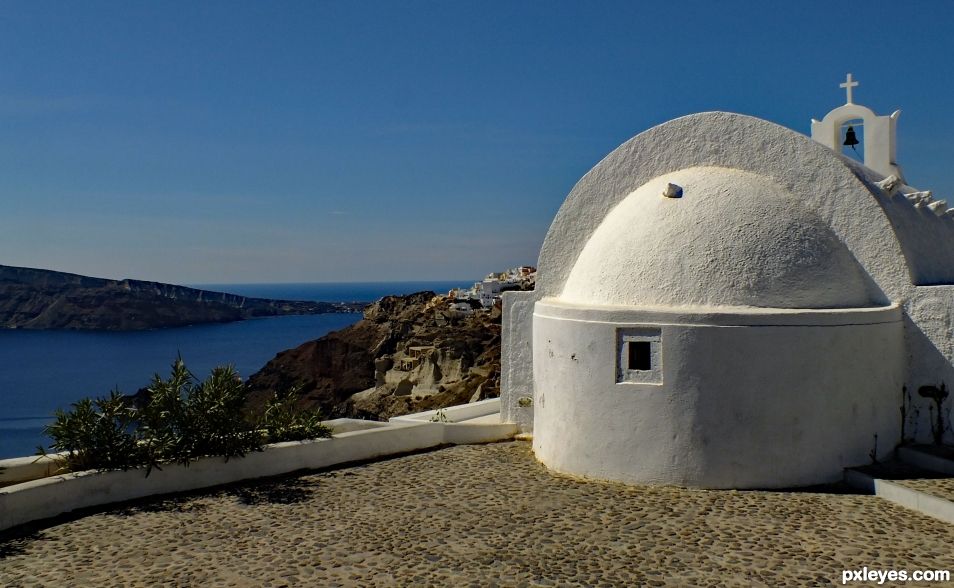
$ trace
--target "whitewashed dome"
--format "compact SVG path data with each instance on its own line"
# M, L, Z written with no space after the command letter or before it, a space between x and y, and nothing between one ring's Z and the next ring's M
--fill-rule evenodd
M623 199L603 220L581 252L565 284L560 299L577 304L641 306L744 306L778 308L844 308L874 306L867 275L841 240L820 217L771 178L739 170L717 167L692 167L654 178ZM668 198L662 194L670 182L682 189L682 197Z

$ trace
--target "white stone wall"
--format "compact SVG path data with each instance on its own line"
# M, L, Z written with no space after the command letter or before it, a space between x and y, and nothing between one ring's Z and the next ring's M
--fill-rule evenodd
M599 224L578 256L559 296L562 300L594 305L665 306L747 306L777 308L843 308L868 306L881 297L844 243L832 232L824 220L771 177L722 167L691 167L654 178L625 197ZM683 195L677 199L662 196L667 185L678 185Z
M534 394L533 375L532 332L532 317L534 304L538 298L537 291L509 291L502 294L503 303L501 343L502 347L501 368L501 420L505 422L516 423L521 432L530 432L533 428L533 400Z
M923 443L933 442L931 413L933 402L918 395L919 387L929 385L940 386L943 382L951 392L951 396L945 401L942 410L944 414L944 441L954 445L954 431L952 427L952 406L954 399L954 366L951 361L954 356L954 286L945 286L918 287L905 306L905 323L906 357L909 368L905 383L908 390L908 400L905 439Z
M557 471L603 479L712 488L766 488L800 486L839 480L844 467L867 464L878 434L878 457L891 453L900 428L899 408L905 367L900 308L826 312L683 314L619 309L600 311L546 300L537 303L534 318L534 374L536 393L534 412L534 450L539 460ZM664 372L661 384L616 383L616 332L619 327L660 327Z
M896 129L900 111L895 111L891 116L878 116L868 108L854 103L849 103L835 109L828 113L822 121L812 121L811 130L813 139L839 153L842 148L842 135L841 128L844 123L859 119L863 121L863 147L865 165L883 175L896 175L902 178L902 172L897 164Z
M916 429L918 441L929 441L928 402L916 395L920 385L945 383L954 388L954 243L954 219L939 216L926 207L917 208L901 194L887 192L874 184L883 177L796 132L766 121L730 113L705 113L677 119L643 132L613 151L576 184L555 218L540 253L536 292L504 294L502 417L528 431L533 429L533 407L520 407L517 400L532 395L534 389L530 316L535 299L560 296L585 247L609 213L634 191L658 176L694 167L713 166L738 169L772 179L825 223L863 269L872 304L900 304L904 312L904 346L898 352L906 369L893 400L887 400L900 417L901 385L912 391L916 416L906 429L908 436ZM695 220L704 230L711 219L701 215ZM752 207L746 214L764 214L758 207ZM954 431L947 430L946 439L954 443ZM949 398L945 411L954 404Z
M550 227L540 253L536 288L545 296L559 295L583 248L611 210L630 194L654 178L686 168L709 166L736 169L771 178L826 222L835 236L843 242L866 271L880 297L875 302L884 304L905 299L910 281L905 259L891 223L865 179L859 178L858 169L851 162L805 136L770 122L733 113L713 112L682 117L650 129L629 140L602 160L579 181L567 197ZM749 212L755 216L763 213L756 207ZM695 221L705 226L707 219L700 218Z

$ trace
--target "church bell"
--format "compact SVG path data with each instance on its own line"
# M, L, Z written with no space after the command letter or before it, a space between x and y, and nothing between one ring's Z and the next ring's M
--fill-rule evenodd
M854 149L854 146L859 144L856 134L852 126L849 126L847 129L843 146L850 146Z

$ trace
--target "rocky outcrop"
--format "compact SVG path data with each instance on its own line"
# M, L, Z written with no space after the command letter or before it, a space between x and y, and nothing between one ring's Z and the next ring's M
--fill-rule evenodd
M30 329L76 329L135 330L181 326L191 324L234 321L257 317L297 314L315 314L333 312L353 312L357 308L353 305L337 303L272 300L247 297L168 284L135 280L111 280L40 269L0 266L0 327Z
M466 311L454 310L451 299L428 292L420 292L406 296L389 296L367 307L362 320L347 328L281 353L248 380L251 409L259 409L276 391L297 388L301 407L319 408L328 417L348 416L377 419L499 396L500 336L500 308Z

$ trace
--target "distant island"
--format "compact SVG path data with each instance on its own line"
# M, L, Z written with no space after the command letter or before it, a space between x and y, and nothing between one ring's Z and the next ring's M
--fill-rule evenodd
M184 326L192 324L230 322L260 317L352 312L360 311L365 304L356 303L274 300L249 297L155 282L125 279L121 280L104 279L48 270L0 265L0 327L16 329L137 330Z

